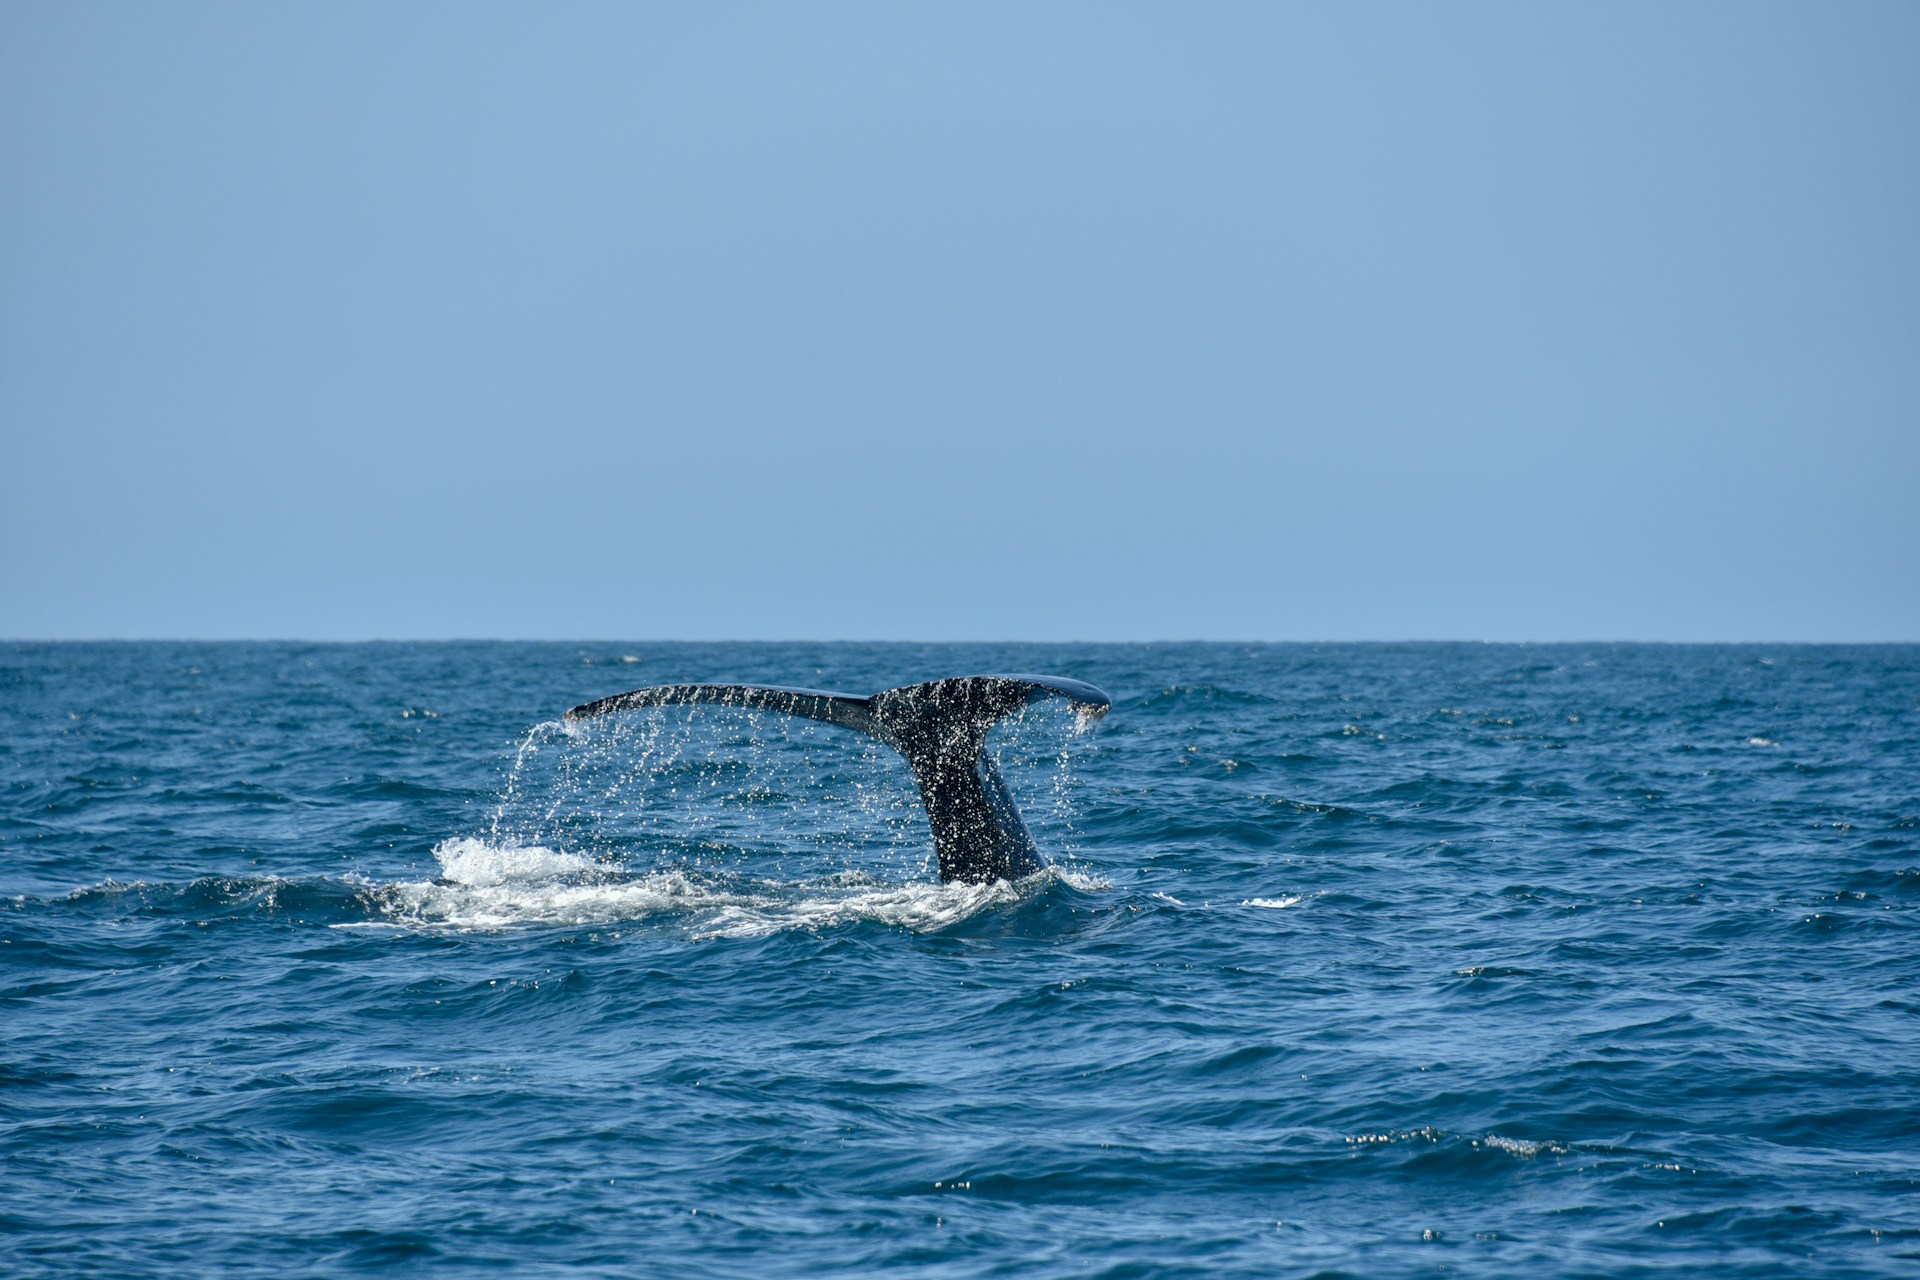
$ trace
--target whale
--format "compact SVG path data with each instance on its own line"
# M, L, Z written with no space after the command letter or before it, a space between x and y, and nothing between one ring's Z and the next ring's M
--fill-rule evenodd
M997 722L1028 704L1051 698L1064 698L1085 721L1097 721L1111 708L1110 696L1093 685L1057 676L988 675L949 678L889 689L868 696L780 686L699 683L652 686L605 697L567 710L568 723L639 709L675 705L708 704L806 717L852 730L891 746L905 758L914 776L930 823L940 879L944 882L978 884L1017 880L1046 868L1047 861L1033 839L992 757L983 750L988 732Z

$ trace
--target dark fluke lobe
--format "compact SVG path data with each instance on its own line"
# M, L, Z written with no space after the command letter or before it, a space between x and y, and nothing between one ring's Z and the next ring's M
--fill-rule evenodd
M578 706L565 713L569 722L641 707L703 703L805 716L862 732L900 751L911 766L929 817L942 881L976 883L1019 879L1046 866L992 758L984 753L985 736L996 722L1030 702L1046 697L1064 697L1081 713L1095 720L1111 709L1110 697L1094 686L1066 678L1031 676L975 676L951 678L886 690L869 697L798 688L724 684L682 684L642 688Z

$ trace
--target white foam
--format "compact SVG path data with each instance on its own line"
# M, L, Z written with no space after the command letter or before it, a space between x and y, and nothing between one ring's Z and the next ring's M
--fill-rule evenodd
M538 845L494 844L471 836L441 841L433 850L446 881L469 886L498 885L516 881L541 881L605 868L585 858Z
M594 925L633 920L716 901L714 894L700 890L680 873L662 873L628 880L537 880L525 878L484 883L452 882L401 882L387 886L379 896L381 908L391 922L424 927L491 930L533 925Z
M1277 910L1292 907L1306 901L1306 895L1293 895L1280 898L1255 898L1243 900L1241 905L1257 908Z
M1478 1143L1524 1159L1532 1159L1542 1154L1563 1154L1568 1150L1565 1146L1552 1142L1541 1142L1508 1138L1489 1133Z
M1016 901L1019 893L1005 881L989 885L919 883L834 891L818 886L790 886L798 891L790 895L776 893L746 897L721 905L694 929L696 938L763 936L794 928L829 928L869 920L903 927L916 932L934 932L958 923L986 907Z
M383 924L414 928L484 930L546 925L605 925L664 917L677 918L695 938L757 937L792 929L825 929L868 920L924 933L942 930L990 907L1012 902L1051 879L1085 890L1106 886L1080 873L1051 869L1016 886L1003 882L987 885L885 882L857 870L805 882L748 879L678 869L635 874L578 855L541 846L502 845L468 837L445 841L434 849L444 875L439 880L390 883L372 894Z

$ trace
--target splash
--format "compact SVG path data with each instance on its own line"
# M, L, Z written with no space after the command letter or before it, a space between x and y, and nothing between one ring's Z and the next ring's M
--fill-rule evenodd
M596 926L651 920L674 925L697 937L741 937L870 921L921 932L936 931L1054 884L1092 885L1090 877L1063 867L1019 884L943 885L932 880L931 839L924 810L906 762L883 745L807 719L746 709L668 706L587 721L547 721L531 727L516 746L480 833L446 839L434 848L439 877L375 887L369 898L376 921L401 927L491 929L536 925ZM1074 779L1062 741L1087 727L1071 713L1042 704L1009 717L989 737L988 748L1056 857L1072 857Z
M759 937L793 929L823 930L870 921L925 934L947 929L987 910L1008 906L1063 884L1079 889L1098 887L1086 877L1051 868L1018 884L891 883L857 871L808 881L747 877L679 868L632 873L613 865L545 847L497 845L472 837L443 842L434 852L443 875L431 881L406 881L370 887L363 892L372 919L341 928L373 924L426 930L485 931L537 926L605 926L651 922L677 926L696 939Z
M816 721L746 708L665 706L583 721L547 721L529 728L513 752L495 800L476 836L494 849L543 848L635 871L647 866L780 874L794 880L862 870L887 880L931 875L931 840L924 808L906 761L880 743ZM1075 852L1076 779L1066 742L1078 732L1075 713L1050 701L1008 717L989 735L987 746L1043 847L1055 858L1071 861Z
M521 881L537 881L605 869L588 859L539 846L498 845L470 837L443 841L432 850L446 882L474 886L496 886Z

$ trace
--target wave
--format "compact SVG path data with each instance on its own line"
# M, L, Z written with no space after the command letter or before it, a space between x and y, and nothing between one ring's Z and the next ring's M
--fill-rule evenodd
M640 871L566 850L476 837L444 839L433 850L440 874L432 879L370 880L360 876L206 876L182 883L110 880L51 898L20 898L18 904L72 910L94 918L190 920L201 924L274 920L339 929L472 932L560 926L601 926L649 923L676 928L696 940L759 937L796 929L819 931L871 922L923 934L944 931L994 909L1037 902L1059 892L1104 890L1111 885L1076 870L1054 866L1018 882L983 885L891 880L857 869L791 880L697 867L666 867Z

